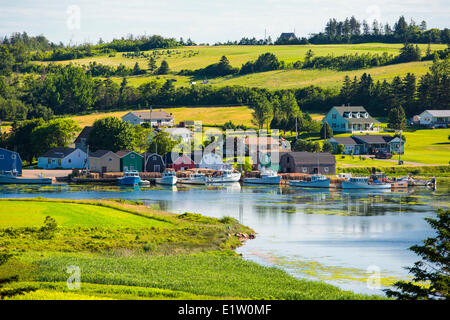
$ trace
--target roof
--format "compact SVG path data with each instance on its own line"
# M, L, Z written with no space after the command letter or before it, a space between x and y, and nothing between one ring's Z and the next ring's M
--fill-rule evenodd
M426 110L423 112L428 112L430 114L435 117L450 117L450 110Z
M359 140L363 141L364 143L371 144L384 144L391 141L394 137L385 135L353 135L352 137Z
M142 157L143 156L138 153L133 151L125 150L120 150L115 153L121 158L125 157L126 156L131 153L134 153Z
M347 120L352 123L365 123L370 122L375 123L379 123L379 121L372 117L370 115L363 106L334 106L335 110L342 116ZM345 112L346 113L350 113L353 112L363 112L368 114L368 117L358 118L353 117L351 118L344 117Z
M66 157L72 153L76 150L75 148L61 147L57 147L59 148L55 148L48 151L43 155L40 157L51 158L61 158L61 159Z
M289 155L293 157L296 164L296 165L303 164L311 164L316 165L319 161L319 164L325 164L332 165L336 164L336 160L334 156L330 153L320 153L300 152L287 152L281 155L281 157L283 157Z
M357 145L358 143L351 137L333 137L330 139L334 139L338 144L349 145Z
M89 135L93 128L94 127L89 126L85 126L87 127L84 127L80 134L78 136L75 141L75 143L80 143L81 141L81 139L87 139Z
M97 150L97 151L89 153L89 156L92 157L96 158L100 158L113 151L105 150Z
M151 111L153 112L147 111L135 111L128 113L135 115L135 116L144 120L150 120L150 118L153 120L173 120L173 116L163 111ZM151 113L151 117L150 115Z
M287 38L296 37L295 33L281 33L280 38Z
M19 154L17 152L13 151L3 148L0 147L0 151L1 150L12 153Z

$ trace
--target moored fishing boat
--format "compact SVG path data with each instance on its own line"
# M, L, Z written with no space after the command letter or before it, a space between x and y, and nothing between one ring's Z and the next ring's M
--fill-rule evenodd
M388 189L392 188L390 183L386 183L378 180L370 181L369 177L352 177L348 180L344 181L342 181L342 189Z
M167 171L165 172L164 172L161 178L156 178L155 181L156 184L167 185L173 186L174 185L177 183L177 178L175 172L171 171Z
M200 173L193 173L187 178L182 178L178 179L178 183L183 184L201 185L205 185L206 183L206 177L204 174Z
M230 183L239 182L241 178L241 173L237 172L233 172L233 170L229 169L225 169L227 170L223 170L219 171L221 175L209 177L206 180L207 183Z
M52 179L50 178L44 178L42 174L39 178L26 178L18 177L18 175L17 171L7 171L2 174L0 174L0 184L52 184Z
M292 186L296 187L315 188L329 188L330 186L330 179L327 177L319 174L311 176L311 181L296 181L298 180L293 181L289 181L289 185Z
M261 171L260 178L246 178L244 179L244 183L255 184L280 184L281 182L281 176L278 175L276 171L270 170L263 170L265 171Z
M128 172L124 172L124 176L120 178L117 179L119 184L122 185L126 185L135 186L140 184L141 180L140 176L138 171L126 171Z

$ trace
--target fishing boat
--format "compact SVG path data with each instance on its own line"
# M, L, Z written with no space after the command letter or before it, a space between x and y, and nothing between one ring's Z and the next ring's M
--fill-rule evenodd
M193 173L187 178L182 178L178 179L178 183L184 184L201 185L205 185L206 183L206 177L204 174L200 173Z
M167 185L173 186L174 185L177 183L177 178L175 172L169 171L165 171L167 172L164 172L161 178L156 178L155 180L156 184Z
M227 170L223 170L219 171L220 175L216 176L208 177L207 179L207 183L230 183L239 182L241 178L241 173L237 172L233 172L233 170L229 169L225 169Z
M348 180L344 181L342 181L342 189L391 189L391 185L390 183L386 183L382 181L376 180L370 181L369 177L352 177Z
M292 186L296 187L315 188L329 188L330 186L330 180L328 177L318 174L311 176L311 180L309 181L289 181L289 185Z
M0 175L0 184L52 184L52 179L50 178L44 178L42 174L37 178L24 178L18 177L18 172L15 170L11 171L6 171L1 174Z
M123 177L117 179L119 184L122 185L124 185L135 186L140 184L141 180L140 176L138 171L125 171Z
M255 184L280 184L281 182L281 176L278 175L276 171L270 170L263 170L265 171L261 171L260 178L246 178L244 179L244 183Z

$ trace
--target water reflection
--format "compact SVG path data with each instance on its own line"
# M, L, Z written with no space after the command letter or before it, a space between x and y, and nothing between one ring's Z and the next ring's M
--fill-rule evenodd
M407 273L403 267L410 266L417 260L417 256L407 250L411 245L416 244L432 234L432 230L423 218L435 214L436 207L448 207L450 202L449 185L439 185L437 191L421 188L393 192L353 190L347 191L293 188L274 186L242 186L238 184L201 186L149 186L132 188L126 187L98 185L72 185L63 184L48 186L0 186L0 197L40 197L81 199L118 198L141 201L166 211L178 213L191 212L200 213L214 217L230 216L251 227L257 232L257 238L237 250L247 259L271 265L275 264L297 276L317 277L342 287L360 292L377 293L367 289L364 282L359 282L343 277L347 280L322 278L318 271L313 274L305 272L302 260L314 261L322 265L363 270L372 265L378 265L384 274L406 277ZM291 261L286 265L281 261Z

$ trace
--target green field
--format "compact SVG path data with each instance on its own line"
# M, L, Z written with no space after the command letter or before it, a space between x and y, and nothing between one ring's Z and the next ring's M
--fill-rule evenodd
M158 66L162 60L167 60L173 73L186 69L192 70L202 68L213 63L217 63L222 56L226 55L233 67L239 67L247 61L256 60L260 54L268 52L274 53L279 59L289 63L304 59L305 53L311 49L317 56L353 54L374 53L387 53L397 55L402 44L367 43L365 44L333 45L306 45L284 46L224 46L202 47L185 47L172 50L172 54L159 56L157 62ZM301 87L315 85L326 87L336 87L341 84L345 75L354 76L360 76L364 71L372 74L375 80L389 80L398 75L404 75L409 72L413 72L418 76L425 74L431 62L415 62L367 69L341 72L330 70L288 70L267 72L235 77L226 77L210 79L210 83L217 86L236 85L255 87L263 87L273 89ZM124 58L121 53L117 53L114 58L106 55L67 61L61 61L55 63L66 64L71 63L81 65L87 65L91 62L115 66L122 64L132 68L137 61L142 69L148 69L146 58ZM175 86L188 86L192 78L170 74L163 76L144 75L140 76L132 76L128 78L130 84L137 86L150 80L164 81L168 79L176 79ZM433 44L430 49L435 50L445 49L446 45ZM427 45L422 44L418 46L425 52ZM113 81L120 82L122 78L112 77ZM198 54L189 56L189 52L198 52Z
M401 156L401 160L411 163L406 165L450 165L450 141L448 138L450 134L450 129L423 129L421 130L408 130L404 132L404 136L406 137L405 154ZM343 156L337 155L336 158L338 166L349 166L353 165L358 166L379 166L384 167L397 166L398 155L393 156L394 162L369 159L360 159L359 156ZM354 134L336 134L335 137L347 137ZM386 132L381 132L377 134L385 134L392 135L392 133ZM323 144L323 140L316 140L319 141Z
M105 200L50 200L38 199L0 199L0 250L8 249L15 257L0 267L0 278L18 274L20 282L9 285L6 289L31 287L37 290L15 298L18 299L247 299L379 299L379 296L358 295L321 282L296 279L279 269L266 267L244 260L231 250L241 244L235 233L254 233L231 218L215 219L195 214L176 215L145 207L138 202ZM81 290L69 290L65 282L69 276L66 271L68 266L79 266L81 273ZM50 215L57 221L57 227L51 232L41 227L46 215Z

